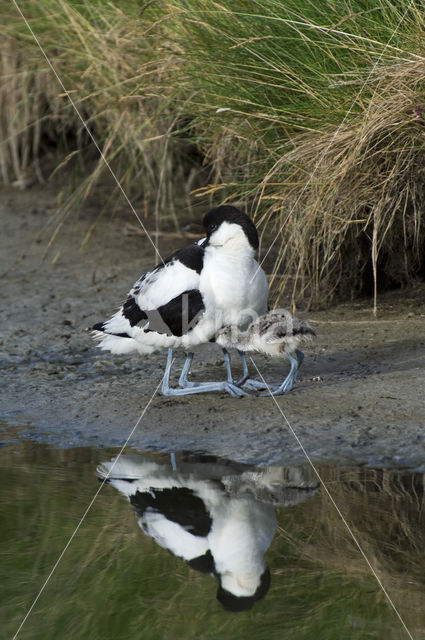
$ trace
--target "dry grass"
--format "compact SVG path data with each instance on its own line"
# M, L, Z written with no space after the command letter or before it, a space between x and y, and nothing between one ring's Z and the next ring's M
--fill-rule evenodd
M141 198L158 214L165 209L172 210L176 186L186 197L194 177L185 161L188 146L181 142L174 144L175 131L180 127L181 111L175 102L170 106L171 95L176 93L170 81L179 63L174 46L163 38L160 21L145 20L143 12L131 3L121 6L93 3L84 10L76 4L63 0L48 0L42 4L30 1L24 6L24 13L79 113L74 109L36 44L10 9L5 18L7 36L1 49L3 53L1 98L3 105L0 156L3 183L18 180L23 186L42 176L37 167L46 150L46 137L62 151L57 159L55 171L68 172L74 167L76 153L83 166L79 183L62 205L63 212L75 209L109 171L104 159L97 154L95 164L86 162L87 157L93 158L93 146L82 121L86 124L120 184L133 199ZM118 186L112 179L112 193L108 205L120 198ZM51 135L46 128L48 120L56 125L56 133Z
M2 35L0 41L0 75L1 79L0 92L0 168L2 183L11 184L23 189L33 183L34 178L43 183L45 179L40 168L40 158L43 148L42 136L56 138L60 137L60 133L63 123L59 124L63 115L63 102L58 96L58 88L48 69L39 69L37 60L29 62L23 50L16 46L16 41L6 35Z
M370 84L377 83L375 92L362 114L349 124L331 128L326 132L304 135L293 140L294 148L281 156L259 186L260 201L269 203L263 219L279 228L279 255L276 261L274 277L280 279L278 284L281 295L291 295L293 302L306 299L316 306L326 304L335 297L354 297L359 294L373 293L376 308L379 281L383 287L409 283L424 266L425 224L423 213L425 202L425 121L422 114L422 83L425 72L425 62L400 65L370 79ZM281 276L283 269L287 275Z
M376 312L378 291L425 277L424 184L425 99L424 20L417 7L381 0L369 11L354 0L337 8L327 0L319 7L290 0L247 4L243 1L213 3L172 0L162 4L104 3L93 0L82 4L69 0L27 1L22 8L119 182L145 215L154 213L158 233L165 214L179 230L178 202L190 209L193 196L201 197L206 205L230 201L249 210L260 223L267 266L277 296L295 305L323 306L338 298L373 295ZM72 176L77 157L81 176L75 188L75 177L61 205L65 216L93 191L109 169L97 154L94 165L85 161L93 156L93 146L81 121L58 84L25 26L11 5L0 9L4 27L0 48L0 168L2 181L23 187L49 176L43 165L47 152L60 148L53 163L64 176ZM113 183L101 210L123 201L117 183Z

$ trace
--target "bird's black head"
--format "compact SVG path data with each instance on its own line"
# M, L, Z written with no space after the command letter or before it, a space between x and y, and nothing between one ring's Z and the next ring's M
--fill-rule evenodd
M259 242L257 230L251 219L241 211L235 207L228 205L220 206L211 210L204 216L203 223L208 239L215 233L224 222L231 224L236 224L241 227L250 244L254 250L258 250Z
M219 586L216 595L217 599L227 611L238 612L250 610L257 601L265 597L270 587L271 581L271 576L268 566L261 576L259 586L253 595L249 596L237 596Z

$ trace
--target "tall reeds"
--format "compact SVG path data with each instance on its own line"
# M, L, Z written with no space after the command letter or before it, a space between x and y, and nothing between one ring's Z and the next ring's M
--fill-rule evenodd
M70 0L25 1L21 7L123 186L135 197L142 195L156 211L172 211L177 192L203 186L194 193L209 202L237 201L258 218L264 236L263 251L277 293L295 303L323 305L333 299L373 293L376 301L379 288L399 286L425 274L423 173L425 141L424 118L425 37L423 11L415 2L388 0L308 3L291 0L225 0L218 2L179 0L141 5L130 2L107 4L92 0L83 4ZM3 180L25 184L25 172L42 156L45 131L54 124L57 139L74 136L70 151L86 155L88 144L80 121L61 92L25 25L10 5L0 10L4 24L1 99L8 109L2 109L0 161ZM100 159L83 181L79 196L89 193L106 167Z

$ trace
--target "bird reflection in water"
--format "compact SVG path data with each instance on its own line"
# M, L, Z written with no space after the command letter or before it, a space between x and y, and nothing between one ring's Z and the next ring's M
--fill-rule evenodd
M224 608L233 612L248 610L268 593L270 585L270 571L265 562L264 555L271 543L276 529L275 505L291 506L305 500L314 494L318 486L309 469L298 467L271 467L261 468L207 456L180 453L161 464L144 455L121 456L99 465L97 474L127 497L137 513L139 527L159 545L184 561L193 569L214 576L218 583L217 598Z

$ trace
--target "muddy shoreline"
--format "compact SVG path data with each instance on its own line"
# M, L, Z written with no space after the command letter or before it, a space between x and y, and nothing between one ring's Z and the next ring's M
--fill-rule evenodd
M166 354L158 354L142 360L139 356L119 357L98 351L85 328L106 317L128 290L137 276L155 263L152 247L144 237L123 235L125 222L135 223L129 214L101 218L83 251L80 245L97 217L96 207L88 207L65 221L50 247L48 243L57 224L55 189L35 188L24 192L6 189L0 190L2 301L2 324L0 352L2 371L0 418L4 424L19 426L21 437L30 437L59 446L121 446L135 429L128 444L142 449L199 450L240 461L284 465L305 462L305 455L288 426L287 419L312 461L418 469L425 472L425 284L381 296L378 318L372 317L370 300L341 305L308 316L319 337L305 349L305 359L299 380L293 392L276 400L284 416L271 398L234 399L226 395L212 394L174 399L155 395L135 430L136 424L161 379ZM193 379L223 375L221 353L213 344L197 355L192 370ZM256 355L255 362L268 381L282 379L283 364ZM165 255L188 241L164 238L159 248Z

